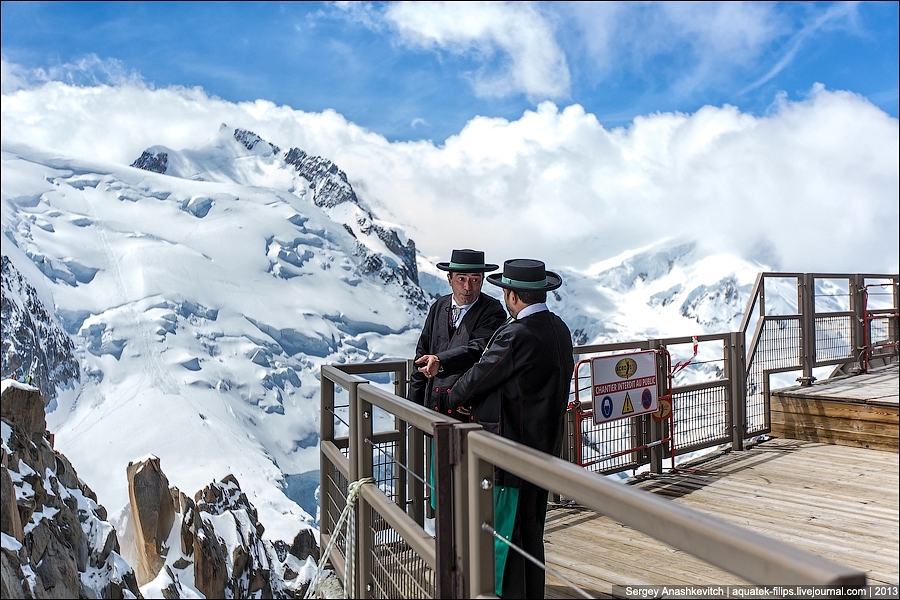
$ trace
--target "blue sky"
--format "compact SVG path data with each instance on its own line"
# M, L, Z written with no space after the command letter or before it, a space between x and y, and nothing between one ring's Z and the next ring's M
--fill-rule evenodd
M607 128L628 125L636 116L673 111L693 113L705 105L734 105L747 114L766 115L780 98L803 100L818 82L828 90L847 90L863 96L893 117L898 117L898 3L627 3L374 3L228 3L2 2L2 41L4 92L26 80L33 83L51 79L87 84L140 80L150 87L199 86L210 94L232 102L261 99L305 111L333 109L351 121L392 141L425 139L440 144L477 115L514 120L546 99L562 106L580 104Z

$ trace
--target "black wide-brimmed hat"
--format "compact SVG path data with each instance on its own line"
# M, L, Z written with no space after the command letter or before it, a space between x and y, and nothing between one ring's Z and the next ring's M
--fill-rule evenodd
M478 272L483 273L497 270L500 267L496 264L484 263L484 252L468 249L453 249L450 262L440 262L436 264L437 268L446 271L469 273L474 273Z
M559 288L563 282L558 274L545 270L545 265L542 261L530 259L512 259L504 262L503 273L486 276L489 282L502 288L517 291L549 291Z

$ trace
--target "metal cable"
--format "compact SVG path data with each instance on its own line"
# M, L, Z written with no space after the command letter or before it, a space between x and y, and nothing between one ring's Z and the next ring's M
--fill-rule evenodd
M422 483L428 488L433 489L433 487L423 478L413 472L405 465L396 460L393 456L389 454L379 447L377 443L372 441L370 438L364 438L364 442L370 444L374 450L376 450L386 456L395 465Z
M562 581L581 596L588 599L592 599L593 597L575 584L571 582L559 573L544 563L542 563L518 546L502 536L488 523L483 522L481 528L485 531L490 533L496 539L504 543L537 566Z
M338 537L337 533L351 514L355 515L356 501L362 486L368 483L375 483L374 478L366 477L350 483L348 487L348 493L345 506L337 522L327 545L320 559L315 573L310 581L303 599L306 600L312 598L322 574L324 567ZM345 537L352 545L354 529L347 528L350 530L345 533ZM348 559L346 564L349 566L353 562L353 558L348 551ZM346 582L345 584L345 597L346 595ZM347 571L345 567L345 576Z

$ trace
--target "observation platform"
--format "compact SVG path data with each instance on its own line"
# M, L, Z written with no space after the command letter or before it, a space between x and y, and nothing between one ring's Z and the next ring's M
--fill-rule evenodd
M870 369L869 373L862 375L851 375L819 381L810 386L798 386L771 391L771 410L772 432L774 436L898 452L900 445L900 431L898 427L898 381L900 377L900 368L896 362L883 367Z
M624 483L668 498L673 501L737 525L866 572L869 584L900 584L900 504L898 497L900 474L897 444L898 366L894 364L865 374L821 381L807 387L773 391L773 430L775 397L792 398L800 394L811 399L808 431L819 431L812 440L770 436L745 450L710 454L664 474L633 477ZM744 585L750 583L597 513L569 505L551 505L544 534L547 565L587 593L600 598L612 597L613 585ZM845 445L848 436L834 433L852 428L852 423L872 423L863 409L893 416L893 452L882 444L855 442ZM580 594L548 572L546 594L548 598L580 598ZM835 402L841 410L820 410L819 405Z

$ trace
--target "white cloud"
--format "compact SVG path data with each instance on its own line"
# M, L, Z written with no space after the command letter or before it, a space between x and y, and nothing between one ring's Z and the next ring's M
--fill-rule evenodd
M458 54L470 54L479 58L482 66L473 76L476 94L486 97L501 97L521 92L533 99L559 98L568 94L570 81L566 58L556 42L552 26L532 4L499 2L398 2L390 5L385 12L385 18L395 26L401 37L407 44L427 48L437 48ZM493 69L487 65L498 51L503 54L500 68Z
M670 237L697 239L707 248L762 260L772 268L800 271L851 272L898 270L899 122L860 96L816 87L802 103L780 100L766 117L745 114L733 107L705 107L693 114L654 114L636 118L629 127L608 130L577 104L560 109L546 102L514 121L477 116L441 147L428 142L390 142L349 122L336 112L306 113L263 101L236 104L213 98L197 89L148 89L140 86L84 87L52 83L2 96L2 137L4 146L17 141L65 154L130 164L145 148L158 143L174 148L194 148L215 135L221 123L250 129L284 149L293 146L332 159L344 170L362 198L381 218L404 226L425 256L444 258L451 247L483 247L495 263L518 255L544 259L549 265L581 268L619 253Z
M73 62L60 64L44 69L27 70L15 64L8 62L5 55L2 59L2 93L6 94L19 89L24 89L54 81L59 81L74 85L127 85L144 86L143 78L136 72L127 70L120 60L112 59L102 59L94 54L89 54Z

